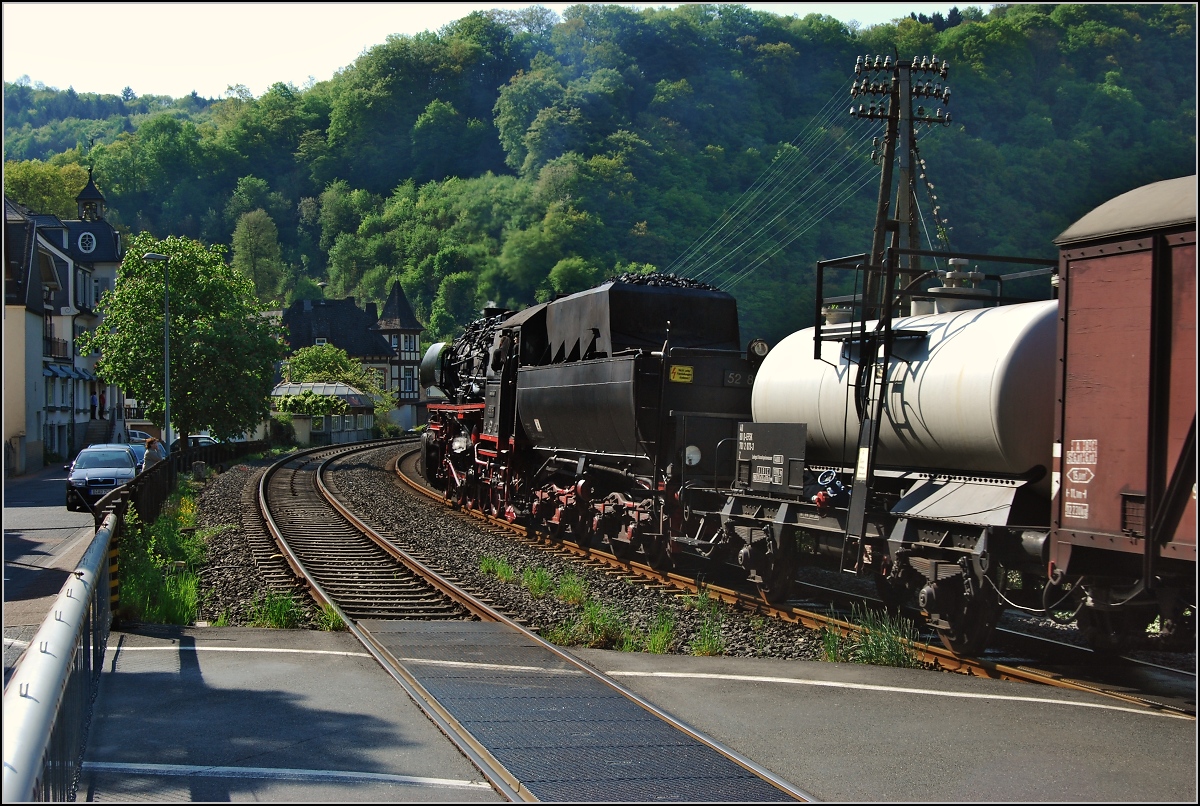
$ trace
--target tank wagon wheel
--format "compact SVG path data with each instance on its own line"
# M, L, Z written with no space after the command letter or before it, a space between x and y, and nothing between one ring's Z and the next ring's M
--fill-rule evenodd
M1126 607L1113 610L1085 607L1080 610L1077 619L1077 626L1087 642L1097 653L1108 654L1118 654L1128 650L1141 638L1145 637L1146 630L1155 615L1153 608L1139 607Z
M977 589L974 595L968 598L959 593L956 602L943 616L950 624L949 628L938 629L937 633L944 646L957 655L964 656L979 655L984 651L1003 611L1003 605L997 585L1003 585L1006 578L1004 570L997 563L989 577L995 585L984 581ZM962 580L961 576L950 579Z
M568 525L568 532L571 540L579 546L583 548L590 547L592 540L592 533L586 522L582 522L582 520L577 520Z
M790 597L794 578L798 569L798 560L793 549L783 549L773 556L770 567L759 574L763 580L756 585L760 595L768 604L777 605L783 603ZM784 546L790 545L786 542Z
M626 562L630 560L633 554L633 546L628 542L619 540L615 538L609 538L608 543L609 549L617 559Z
M905 598L905 593L903 589L899 589L894 585L886 574L876 571L873 575L877 594L883 603L887 612L892 615L897 615Z

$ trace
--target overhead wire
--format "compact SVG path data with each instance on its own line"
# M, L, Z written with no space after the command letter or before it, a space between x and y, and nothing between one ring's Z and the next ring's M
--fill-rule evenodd
M802 153L805 147L818 137L826 121L832 121L830 115L837 97L836 93L825 104L806 128L791 141L790 145L797 149L772 162L768 167L742 195L692 244L674 261L667 268L668 272L680 263L686 263L690 256L701 249L708 243L730 222L735 220L744 207L755 201L776 174L781 172ZM846 87L843 86L839 92L844 95Z
M746 254L767 254L767 259L791 242L827 216L848 197L844 190L859 185L862 172L872 173L875 165L863 161L864 148L876 126L873 121L858 118L848 125L839 115L846 87L829 99L811 123L790 143L791 147L768 167L745 193L733 204L664 271L686 274L696 279L721 284L748 276ZM794 221L779 222L798 210L807 211ZM762 264L762 260L750 260L750 271Z
M742 238L737 243L725 244L725 250L709 258L709 264L701 269L702 273L723 276L729 272L728 264L747 259L746 255L763 250L775 237L786 236L789 231L796 233L803 232L846 200L837 194L848 184L854 183L855 170L855 154L847 153L833 159L822 160L820 173L798 176L779 188L769 207L762 207L744 221L735 234ZM796 185L810 179L800 192L793 192ZM790 221L784 217L798 213L799 217ZM875 168L866 162L865 170L872 172Z

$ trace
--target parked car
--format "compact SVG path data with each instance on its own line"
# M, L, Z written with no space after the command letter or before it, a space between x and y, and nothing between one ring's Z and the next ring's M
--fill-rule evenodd
M145 440L151 438L153 435L140 430L130 429L127 433L127 438L130 443L141 442L144 444Z
M206 435L190 435L188 438L187 448L193 448L221 444L222 440ZM183 448L183 438L179 438L172 442L171 449L172 453L179 451Z
M101 443L88 446L81 450L72 463L64 468L69 471L66 486L66 507L72 511L89 511L105 495L114 489L132 480L138 471L138 459L133 447L124 443Z
M142 442L130 441L129 446L134 452L138 460L137 469L140 472L145 469L145 456L147 451L146 442ZM160 461L168 457L162 443L156 440L153 449Z

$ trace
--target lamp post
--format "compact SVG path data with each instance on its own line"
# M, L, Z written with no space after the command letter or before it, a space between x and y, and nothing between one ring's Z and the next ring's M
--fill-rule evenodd
M148 252L143 255L144 260L163 263L164 283L164 436L164 446L167 451L171 451L170 430L170 399L169 376L169 284L168 280L169 274L167 264L169 256Z

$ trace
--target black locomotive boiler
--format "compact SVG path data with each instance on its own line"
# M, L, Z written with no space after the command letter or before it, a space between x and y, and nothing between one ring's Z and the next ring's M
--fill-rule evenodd
M446 400L429 403L422 464L426 478L461 506L483 510L582 543L601 539L620 557L642 552L655 567L668 568L698 522L690 524L679 495L686 486L703 487L702 503L716 509L733 477L737 423L749 420L753 373L766 345L756 340L746 352L741 349L736 303L731 295L678 277L628 274L592 289L514 312L490 310L453 343L430 346L421 365L421 384L441 390Z

